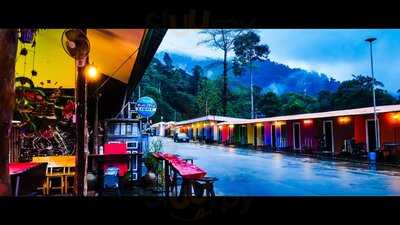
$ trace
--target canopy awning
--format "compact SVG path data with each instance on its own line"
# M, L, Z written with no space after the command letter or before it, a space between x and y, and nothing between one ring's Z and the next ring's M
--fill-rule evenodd
M61 37L64 29L47 29L40 30L36 37L36 47L35 51L31 44L25 44L19 43L17 56L16 69L16 77L24 76L31 78L36 86L47 88L54 88L62 86L64 88L75 88L75 60L68 55L64 50L61 43ZM95 64L100 73L114 78L124 83L128 84L134 74L132 71L141 48L142 42L152 29L88 29L87 34L91 47L89 58L89 62ZM23 47L28 49L28 54L25 56L19 54ZM37 71L37 76L32 76L31 73L33 69ZM149 44L153 44L157 49L160 43L155 42ZM165 34L166 30L161 33L161 40Z

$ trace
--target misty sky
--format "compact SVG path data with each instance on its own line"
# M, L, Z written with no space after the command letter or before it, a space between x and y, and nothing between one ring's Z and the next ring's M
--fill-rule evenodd
M261 39L261 43L268 44L271 50L270 59L277 62L285 64L291 67L295 67L327 74L340 81L350 79L352 74L357 74L370 75L370 63L369 46L364 40L368 37L372 36L378 39L375 43L373 49L375 73L376 78L384 83L386 89L393 93L400 89L400 29L263 29L258 30ZM197 44L203 37L197 32L200 30L188 29L169 29L158 51L182 53L198 58L207 57L213 58L222 56L222 52ZM229 55L233 56L233 52Z

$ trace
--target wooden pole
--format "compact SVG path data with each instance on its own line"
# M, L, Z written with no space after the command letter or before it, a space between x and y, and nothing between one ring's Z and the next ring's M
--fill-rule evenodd
M93 135L94 135L93 139L94 149L94 154L99 154L99 149L98 151L99 143L99 137L98 139L99 133L99 121L98 117L99 111L99 101L101 97L102 94L100 93L95 93L96 100L95 111L94 128Z
M81 196L87 196L87 172L88 144L87 118L87 82L85 74L85 66L79 67L79 65L77 69L76 90L76 105L77 103L76 112L76 136L77 140L76 159L75 191L76 195ZM85 65L87 65L88 59L87 57ZM83 31L86 33L86 30Z
M0 196L11 196L11 188L9 172L9 145L10 139L14 105L15 99L15 93L14 89L15 83L15 69L17 46L17 29L0 29Z

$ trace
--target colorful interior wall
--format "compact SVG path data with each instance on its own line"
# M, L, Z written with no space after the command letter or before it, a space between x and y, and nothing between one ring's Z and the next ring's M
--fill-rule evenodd
M247 144L254 144L254 129L252 124L247 124Z
M239 126L240 130L240 144L242 145L246 145L248 144L247 139L247 125L241 125Z
M287 147L292 148L293 146L293 125L292 121L286 121L287 133Z
M229 126L227 125L225 125L221 127L221 137L222 137L221 139L222 143L227 143L229 138Z
M241 144L241 140L242 134L241 125L234 125L234 143L237 144Z
M381 145L383 145L386 143L399 143L400 141L400 112L395 112L393 113L387 113L379 115L380 131L381 141Z
M355 134L354 135L355 129L355 118L353 117L347 116L345 117L337 117L333 119L334 123L333 131L334 131L335 152L339 152L344 148L344 144L345 140L354 138Z
M264 144L264 131L263 131L264 129L261 123L257 124L256 123L257 135L257 146L263 146Z
M356 115L358 116L353 116L354 124L354 138L356 143L366 143L366 137L365 120L365 116L363 115Z
M264 125L264 145L267 146L271 146L271 127L269 122L265 122Z
M280 148L282 147L282 143L281 130L281 124L286 122L275 122L275 129L276 145L279 149Z
M217 127L216 122L213 126L213 139L216 143L218 140L218 125Z
M300 121L300 125L301 129L300 134L301 132L301 143L302 149L315 149L318 147L317 132L317 124L316 126L317 120L313 119L306 119L308 120L304 120Z

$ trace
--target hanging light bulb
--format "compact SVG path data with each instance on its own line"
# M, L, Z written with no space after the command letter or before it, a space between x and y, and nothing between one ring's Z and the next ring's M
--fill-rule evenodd
M97 78L98 74L98 70L97 69L93 64L89 64L86 69L86 74L90 79L94 79Z

